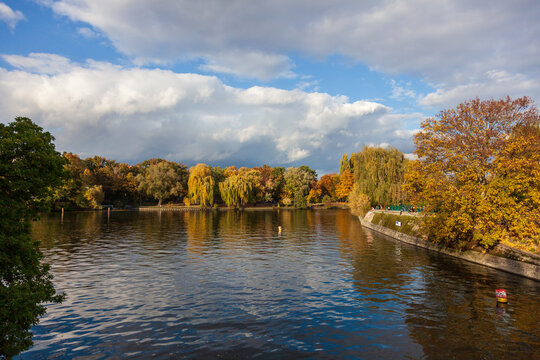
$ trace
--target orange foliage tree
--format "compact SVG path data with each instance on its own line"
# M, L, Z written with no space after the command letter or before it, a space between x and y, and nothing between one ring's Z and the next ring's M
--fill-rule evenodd
M343 173L339 177L339 181L336 186L335 191L336 197L340 200L346 200L353 187L354 183L354 176L349 169L343 171Z
M488 248L500 241L516 242L530 249L537 248L540 234L540 118L537 108L530 98L525 97L513 100L508 97L504 99L482 101L478 98L461 104L454 109L442 111L436 117L427 119L422 123L420 132L415 135L416 153L419 160L412 162L407 171L405 188L414 202L426 209L425 228L429 238L436 242L443 242L450 246L465 248L479 245Z

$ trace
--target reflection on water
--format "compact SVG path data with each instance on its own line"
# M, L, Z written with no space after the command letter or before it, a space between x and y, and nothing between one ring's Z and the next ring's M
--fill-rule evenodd
M388 239L361 227L357 219L342 210L282 211L180 212L112 212L66 213L61 223L59 216L42 219L34 225L34 237L41 240L46 261L51 263L57 289L69 293L65 303L50 305L47 314L34 329L35 345L20 358L169 358L173 356L198 357L329 358L490 358L540 358L540 287L536 282L436 254ZM496 306L494 288L506 288L510 299L508 305ZM282 235L276 230L280 224L283 228Z

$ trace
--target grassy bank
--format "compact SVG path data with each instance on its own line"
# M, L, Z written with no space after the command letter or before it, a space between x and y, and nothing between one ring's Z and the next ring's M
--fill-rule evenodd
M417 237L422 237L420 231L421 218L414 216L402 215L382 213L375 213L371 222L378 225L409 235ZM398 221L402 225L400 226L396 225Z

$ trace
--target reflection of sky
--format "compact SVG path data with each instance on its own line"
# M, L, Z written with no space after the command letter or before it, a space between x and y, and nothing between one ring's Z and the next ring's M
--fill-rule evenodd
M52 263L56 287L69 293L65 303L51 306L41 324L34 329L36 344L23 358L54 356L74 357L94 354L144 357L151 353L166 359L172 354L202 357L237 354L289 357L313 357L322 352L329 357L421 357L427 347L417 329L423 318L446 317L448 322L458 319L446 311L444 300L435 296L432 280L463 292L462 281L472 282L479 273L475 267L453 276L455 261L439 265L424 252L367 232L345 211L282 211L276 212L212 213L203 212L196 214L164 213L159 217L153 213L113 213L108 225L106 218L92 214L67 214L63 226L56 226L57 219L44 220L36 226L36 234L53 233L55 244L45 251L47 260ZM484 308L477 321L492 321L495 312ZM526 330L513 324L509 334L518 337ZM437 346L456 345L442 334ZM462 328L458 338L472 335ZM281 236L276 233L278 224L285 228ZM534 292L525 301L535 301Z

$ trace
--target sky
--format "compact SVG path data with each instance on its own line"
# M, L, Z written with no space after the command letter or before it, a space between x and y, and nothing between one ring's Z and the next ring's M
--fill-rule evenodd
M409 156L414 150L413 138L423 120L467 100L528 96L538 103L540 87L540 0L335 0L159 0L0 0L0 122L8 123L18 116L28 117L54 135L57 150L78 153L82 158L97 155L133 164L146 159L158 157L191 165L202 162L215 166L309 166L321 174L338 171L340 155L359 151L365 146L395 147Z

